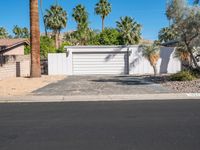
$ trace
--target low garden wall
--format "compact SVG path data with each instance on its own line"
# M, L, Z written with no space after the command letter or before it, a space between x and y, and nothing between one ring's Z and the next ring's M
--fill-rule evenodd
M10 77L26 77L30 76L30 56L4 56L2 65L0 67L0 79L2 79Z

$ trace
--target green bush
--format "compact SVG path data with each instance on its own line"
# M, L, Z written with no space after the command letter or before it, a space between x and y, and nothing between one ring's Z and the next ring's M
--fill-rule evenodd
M41 36L40 39L40 51L41 59L46 59L48 57L48 53L55 53L56 51L55 45L54 44L54 40L47 36Z
M197 78L200 78L200 71L197 69L192 69L191 71L193 75Z
M191 71L185 70L183 71L182 71L178 73L171 75L170 78L171 81L191 81L195 79L196 79L196 77Z
M24 53L25 55L29 55L31 50L30 51L30 46L28 45L27 44L24 48Z
M69 46L73 45L69 42L65 42L67 41L63 42L59 49L56 50L56 53L65 53L65 49L64 48L65 46Z

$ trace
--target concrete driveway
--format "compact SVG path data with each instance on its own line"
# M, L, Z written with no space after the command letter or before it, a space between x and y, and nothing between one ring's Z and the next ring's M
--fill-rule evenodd
M66 96L91 95L121 95L126 94L124 95L135 94L150 94L167 93L172 92L172 91L150 81L144 77L136 76L70 76L65 79L57 82L57 83L50 84L44 87L33 92L33 94L40 95L61 95Z

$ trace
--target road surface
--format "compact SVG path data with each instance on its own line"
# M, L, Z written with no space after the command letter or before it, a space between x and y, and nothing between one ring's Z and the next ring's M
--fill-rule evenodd
M0 150L200 150L200 101L197 100L161 101L138 101L116 102L97 102L55 103L4 104L0 104Z

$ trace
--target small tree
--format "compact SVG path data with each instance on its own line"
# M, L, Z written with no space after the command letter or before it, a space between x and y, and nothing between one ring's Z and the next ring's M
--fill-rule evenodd
M56 51L56 49L54 45L54 40L53 40L47 36L41 36L40 39L40 53L41 59L46 59L48 57L48 53L55 53Z
M142 45L141 44L140 49L142 52L143 57L144 57L149 61L151 66L153 67L155 77L157 74L157 63L160 57L160 47L155 44L150 45L146 46L148 45Z
M177 25L176 29L178 32L180 36L180 41L178 45L178 49L180 52L181 48L183 52L186 51L187 51L190 57L192 63L190 63L191 67L193 65L195 65L193 66L199 70L200 70L200 66L198 64L196 58L195 60L195 55L199 53L198 49L196 48L200 46L200 11L196 13L197 12L191 11L189 15L184 19L176 24Z
M116 29L110 28L106 28L103 30L104 31L100 33L99 38L99 43L102 45L119 45L121 44L120 39L120 34Z
M179 37L179 42L177 46L177 49L180 57L187 56L189 55L190 59L190 67L193 67L198 69L199 71L200 69L200 67L197 62L196 55L200 52L198 48L200 47L200 8L196 6L189 6L186 2L185 0L171 0L168 7L167 8L167 12L174 12L172 13L167 13L167 15L173 22L174 30L178 33ZM176 8L177 9L172 9L172 8Z
M169 21L170 20L173 24L179 21L183 18L186 8L187 5L186 0L168 0L167 4L166 15Z

